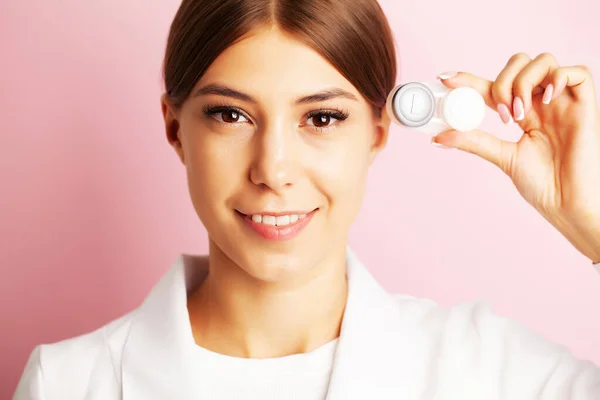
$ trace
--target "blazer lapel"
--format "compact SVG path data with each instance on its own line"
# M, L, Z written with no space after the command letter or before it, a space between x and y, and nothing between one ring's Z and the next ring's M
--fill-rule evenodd
M179 399L193 399L195 391L194 361L192 356L195 343L192 334L187 308L187 298L186 281L199 278L187 276L188 272L205 273L201 268L185 268L186 259L201 260L201 257L180 255L174 265L152 290L133 318L131 329L123 351L122 370L122 395L124 400Z
M407 313L403 314L402 300L387 293L374 279L352 251L348 247L347 252L348 297L339 340L327 400L363 399L367 398L382 399L420 399L424 389L427 361L431 347L427 342L426 335L421 335L417 324L420 318L409 311L415 308L406 307ZM408 295L406 303L410 302Z

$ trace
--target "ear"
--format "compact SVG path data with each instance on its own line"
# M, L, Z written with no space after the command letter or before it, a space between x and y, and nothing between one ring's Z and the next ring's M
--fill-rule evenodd
M180 125L178 119L179 113L169 99L165 92L161 97L161 106L165 127L166 136L169 143L175 150L179 157L181 162L185 164L184 159L183 146L180 137Z
M391 122L386 107L384 106L381 112L381 117L376 120L375 129L373 135L373 140L371 145L370 154L369 164L372 164L375 158L384 147L386 146L389 134L389 130Z

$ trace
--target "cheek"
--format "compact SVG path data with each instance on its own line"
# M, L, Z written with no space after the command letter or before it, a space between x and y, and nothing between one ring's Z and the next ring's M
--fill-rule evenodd
M189 141L186 147L186 162L188 185L193 204L198 214L205 224L211 224L205 220L219 211L218 205L226 201L228 196L236 185L236 180L240 175L240 163L234 161L242 158L233 154L231 146L223 146L214 141L211 141L209 135L203 136L199 134L194 139Z
M364 191L369 163L369 143L361 132L357 133L327 149L327 154L322 155L314 160L314 168L313 173L318 176L317 181L321 192L327 196L330 204L337 209L355 210L359 205Z

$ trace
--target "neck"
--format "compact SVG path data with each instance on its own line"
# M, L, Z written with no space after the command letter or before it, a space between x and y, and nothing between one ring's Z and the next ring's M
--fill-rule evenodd
M209 258L209 272L202 284L188 299L188 307L192 328L196 342L205 348L218 353L236 357L259 358L270 358L309 352L338 337L347 297L346 261L344 248L325 259L304 275L285 282L265 282L252 277L236 265L211 243Z

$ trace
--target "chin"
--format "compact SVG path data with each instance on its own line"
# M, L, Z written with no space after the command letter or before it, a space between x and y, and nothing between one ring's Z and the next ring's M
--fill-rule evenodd
M242 250L241 259L238 265L241 268L249 275L255 279L267 282L280 282L293 279L307 272L316 262L307 252L298 250L290 250L283 252L270 251L259 248L248 249L246 252L238 247L237 251Z

